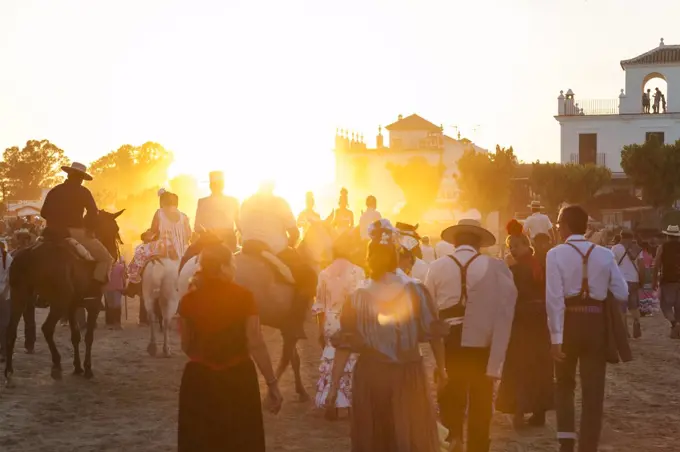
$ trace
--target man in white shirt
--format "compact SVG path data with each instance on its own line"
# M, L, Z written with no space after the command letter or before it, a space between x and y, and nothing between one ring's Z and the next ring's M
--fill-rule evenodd
M366 200L366 211L362 212L359 223L361 239L364 241L369 241L370 239L368 231L370 225L382 218L380 213L376 210L377 208L377 200L373 195L369 195Z
M198 200L194 226L194 232L199 233L205 231L211 231L224 239L228 247L235 252L237 245L237 241L235 232L238 228L239 218L239 203L237 199L223 194L224 186L224 174L219 171L214 171L209 173L209 180L211 195Z
M311 224L315 222L321 221L321 217L315 210L315 200L314 196L312 192L306 192L306 208L299 215L297 221L297 226L305 233L307 232Z
M461 447L463 435L463 425L467 410L467 452L488 452L490 445L489 432L492 415L493 380L500 378L511 331L517 294L511 272L503 262L480 253L481 248L495 245L495 237L476 220L462 220L456 225L448 228L442 232L442 239L455 245L455 253L441 257L431 264L426 280L425 285L439 309L439 317L451 326L449 334L445 339L446 367L449 379L445 388L439 396L439 402L443 424L449 429L449 440Z
M564 243L550 250L546 259L546 304L556 376L557 437L560 443L560 452L574 452L576 438L574 396L576 370L579 365L582 390L582 402L579 452L597 452L602 422L607 352L605 300L609 290L617 300L624 301L628 299L628 287L610 250L587 241L584 236L587 228L588 216L584 209L579 206L568 206L561 210L558 220L559 233Z
M548 216L541 212L542 208L540 201L532 201L529 206L531 209L532 213L524 222L524 231L529 237L533 241L537 234L545 234L549 236L552 243L555 243L555 239L553 231L553 226Z
M430 240L429 236L423 236L421 242L421 249L423 257L422 259L428 264L436 260L436 256L434 248L430 244Z
M640 282L644 280L644 271L645 267L642 258L642 249L634 240L634 236L632 231L625 230L621 232L621 238L620 242L612 247L612 251L623 276L627 283L629 292L627 308L633 318L633 337L637 338L641 337L640 313L639 308L639 296ZM624 319L627 327L627 321L624 314Z

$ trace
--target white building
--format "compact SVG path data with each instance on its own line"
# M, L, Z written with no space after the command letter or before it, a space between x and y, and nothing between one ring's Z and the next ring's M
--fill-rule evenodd
M620 155L623 147L630 144L642 144L654 134L664 143L673 143L680 138L680 45L665 45L662 38L659 46L631 59L620 61L625 74L625 89L621 89L618 99L598 100L587 100L578 99L572 90L561 91L558 100L558 112L555 117L561 127L561 163L593 163L609 167L615 176L622 171ZM661 79L666 82L665 107L659 101L659 113L654 115L655 85L649 86L652 107L649 113L644 112L642 97L646 84L653 79Z
M382 127L379 127L375 148L368 148L362 135L341 130L336 135L335 151L337 188L345 186L349 189L351 207L357 214L363 209L366 196L371 194L377 197L378 208L384 215L392 217L407 202L404 193L394 179L393 172L394 166L404 166L419 159L434 167L442 164L442 176L439 181L439 189L436 203L426 214L420 223L452 223L461 213L455 211L456 186L454 175L457 169L457 161L467 149L483 152L487 152L466 139L455 139L443 134L443 126L436 125L415 114L407 117L399 116L397 121L385 127L389 134L386 141L382 133Z

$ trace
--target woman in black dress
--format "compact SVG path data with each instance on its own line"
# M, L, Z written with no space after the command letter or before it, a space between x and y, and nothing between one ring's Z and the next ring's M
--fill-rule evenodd
M497 409L505 413L514 414L514 428L520 428L526 425L541 426L545 424L545 412L553 408L553 364L550 352L550 339L547 323L545 301L545 254L550 245L538 247L540 255L535 255L528 238L522 232L522 225L515 220L511 220L507 227L508 236L507 243L515 263L510 267L518 293L512 330L498 396ZM525 422L524 413L532 413L531 417ZM538 243L543 243L542 238L536 237Z
M253 360L267 382L268 390L267 400L270 411L278 413L282 400L267 348L261 334L256 305L252 294L246 289L232 282L233 270L231 251L222 244L204 249L199 258L201 267L194 280L194 286L183 298L180 306L182 347L190 359L184 370L180 387L179 404L178 452L221 451L265 452L265 444L259 384Z

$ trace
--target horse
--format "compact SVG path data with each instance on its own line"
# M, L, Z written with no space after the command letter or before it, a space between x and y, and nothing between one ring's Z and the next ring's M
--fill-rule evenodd
M144 268L142 274L142 298L147 315L150 332L150 337L147 352L152 356L156 356L157 350L155 331L155 322L159 320L163 337L163 357L172 357L169 341L169 335L172 319L177 311L180 298L177 286L180 261L156 256L151 258ZM156 318L160 313L160 319Z
M48 227L44 230L42 239L32 246L18 252L14 258L9 274L12 304L12 312L8 333L8 346L5 371L6 380L9 385L13 374L13 351L17 335L18 325L27 302L35 294L49 306L49 313L41 328L49 348L52 360L51 377L57 380L62 377L61 357L53 338L55 327L64 313L68 313L74 356L73 361L74 375L83 375L88 379L93 378L91 355L97 318L101 308L102 289L93 279L94 262L86 260L77 255L76 247L63 231L55 230ZM119 245L122 244L116 219L125 211L110 213L100 210L97 215L94 230L95 235L108 251L114 261L119 258ZM80 328L76 319L76 310L83 306L87 312L87 323L85 337L86 354L82 367L79 352L79 345L81 338Z
M234 281L252 292L257 303L261 324L283 331L290 316L294 294L294 287L277 275L273 266L262 258L238 252L234 257L236 267ZM298 248L307 263L319 271L323 267L331 262L333 237L325 224L319 224L308 229ZM283 341L281 359L276 371L277 378L281 377L290 363L294 373L296 391L301 403L310 399L304 387L300 372L301 361L297 348L297 339L282 333ZM194 256L181 266L178 282L179 295L183 296L189 289L191 279L199 267L198 256ZM219 243L219 239L208 231L200 234L198 241L199 249ZM360 240L357 232L356 237Z

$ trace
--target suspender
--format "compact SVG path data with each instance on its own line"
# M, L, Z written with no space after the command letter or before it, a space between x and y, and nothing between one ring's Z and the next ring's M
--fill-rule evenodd
M569 242L565 242L565 244L573 248L582 258L582 281L581 290L578 296L585 300L586 299L590 298L589 286L588 275L587 268L588 270L588 262L590 255L597 245L593 244L591 245L585 254L580 251L578 247Z
M621 265L626 256L628 256L632 264L636 271L639 271L637 266L636 261L642 251L641 251L635 256L635 260L630 254L630 249L631 248L627 247L623 255L618 262L618 266L622 266Z
M466 305L468 296L467 289L467 271L469 267L481 254L477 253L470 258L467 263L463 265L457 258L452 255L447 256L452 259L460 269L461 286L460 299L460 303L463 307Z

